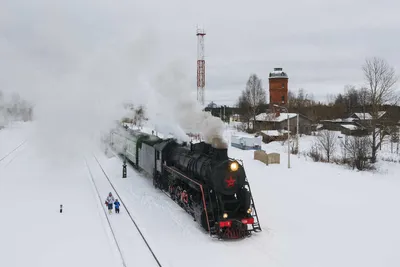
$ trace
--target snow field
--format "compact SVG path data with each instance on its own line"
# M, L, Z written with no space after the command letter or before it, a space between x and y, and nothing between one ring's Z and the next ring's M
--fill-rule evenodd
M121 264L125 266L158 266L158 265L130 218L123 204L123 200L119 199L117 192L115 192L93 156L88 155L86 158L88 167L94 182L97 189L96 194L100 193L101 200L97 199L103 214L105 213L108 218L103 219L105 229L111 227L115 238L112 236L109 237L112 238L111 243L113 243L121 258ZM114 198L119 200L121 204L120 209L120 213L116 214L114 209L110 215L107 207L104 203L110 191L113 194ZM117 244L114 243L116 238Z
M233 147L229 147L229 156L243 159L248 178L252 187L257 210L263 227L268 226L272 232L270 248L270 252L280 259L283 266L398 266L399 262L398 253L400 247L400 232L398 228L400 217L395 211L400 199L399 191L400 187L400 182L396 173L400 166L395 164L380 163L379 167L387 169L385 174L377 172L359 172L347 169L343 166L326 163L316 163L302 156L291 155L291 168L287 169L287 148L278 142L264 144L263 148L267 153L278 152L281 156L281 164L267 166L260 162L253 160L253 151L243 151ZM305 136L305 142L301 139L300 147L307 150L310 137Z
M6 160L7 155L11 155L14 149L16 151L22 149L22 145L20 148L16 148L23 143L26 142L31 133L31 128L29 123L24 124L20 123L13 123L4 128L0 130L0 161Z
M287 168L286 145L282 146L281 141L263 145L264 151L281 153L281 164L267 166L253 159L253 151L244 151L229 146L228 155L243 160L252 191L263 232L254 234L249 238L240 241L224 242L213 239L184 211L166 195L153 187L151 179L140 174L128 165L128 178L122 178L122 161L115 157L108 157L99 149L94 150L96 156L163 267L200 266L259 266L282 267L313 266L373 267L377 266L394 267L400 265L398 254L400 250L400 216L396 211L400 201L398 172L400 165L395 163L379 162L379 172L358 172L339 165L324 163L316 163L305 157L291 156L291 169ZM8 165L0 167L0 193L5 204L5 213L0 221L0 266L122 266L121 258L108 225L104 212L106 208L104 201L109 191L116 194L86 147L82 149L82 153L69 161L55 164L42 149L42 144L37 144L31 139ZM113 227L127 266L155 266L155 262L122 205L120 214L106 215ZM33 124L22 124L0 131L0 155L8 152L31 135ZM100 202L84 161L85 154L102 198ZM300 150L307 150L312 137L305 136L300 139ZM64 214L59 214L59 204L64 204ZM225 135L229 136L231 130L227 129Z
M54 168L48 164L48 159L41 157L40 151L29 145L22 150L20 155L1 172L0 183L0 194L4 200L3 215L0 221L0 249L1 253L0 266L38 266L42 267L51 266L120 266L119 262L113 256L113 249L104 230L101 217L97 208L97 203L91 191L91 185L88 180L83 163L79 166L72 165L68 168L60 170ZM64 205L63 214L59 213L59 204Z

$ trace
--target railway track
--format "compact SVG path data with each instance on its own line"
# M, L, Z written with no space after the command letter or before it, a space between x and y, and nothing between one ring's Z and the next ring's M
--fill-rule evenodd
M106 180L108 185L112 188L116 196L121 204L121 208L123 207L125 212L129 216L129 220L141 237L142 241L145 245L147 250L150 252L153 259L156 265L155 266L161 267L163 266L160 262L158 258L149 244L135 220L130 213L123 200L115 187L108 176L103 167L95 155L92 155L93 159L96 161L97 165L101 172L103 177L102 178ZM115 243L118 250L122 265L125 267L128 267L126 259L124 255L123 250L114 228L109 216L106 211L104 207L104 201L99 190L95 177L93 174L93 168L89 167L88 160L85 156L85 164L87 169L89 173L90 179L93 185L101 205L103 207L103 211L108 223L108 227L112 234ZM132 253L136 253L133 250ZM96 178L99 179L99 177Z
M19 148L23 147L27 142L27 140L25 140L16 147L10 151L5 155L0 158L0 163L2 167L6 167L8 165L16 158L18 154L22 149Z

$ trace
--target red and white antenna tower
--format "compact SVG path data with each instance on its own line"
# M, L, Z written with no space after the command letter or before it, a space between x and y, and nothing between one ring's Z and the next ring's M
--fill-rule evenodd
M204 100L205 78L205 70L204 49L204 36L206 35L204 29L201 29L197 28L197 32L196 34L198 39L197 48L198 55L197 58L197 100L202 104L200 105L204 106Z

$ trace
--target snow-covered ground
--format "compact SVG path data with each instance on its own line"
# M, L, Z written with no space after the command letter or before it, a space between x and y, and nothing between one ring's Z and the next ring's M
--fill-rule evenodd
M6 166L0 162L0 193L5 201L3 218L0 222L0 266L122 266L120 255L108 226L107 216L115 231L115 235L127 266L157 266L123 206L120 214L104 215L105 206L99 199L84 163L85 155L103 201L109 191L116 194L99 168L90 151L95 154L131 215L136 222L163 266L262 266L281 267L340 266L345 267L400 266L400 229L400 215L396 212L400 197L400 184L397 172L400 168L398 163L380 162L380 169L387 172L358 172L335 164L317 163L303 156L291 156L291 169L287 168L286 146L277 141L263 146L264 151L281 153L281 164L267 166L253 159L253 152L229 147L229 155L243 160L254 198L263 231L241 241L223 242L212 239L197 226L193 219L162 193L154 189L151 181L128 166L128 178L122 178L122 163L118 158L106 156L100 149L86 150L82 148L82 154L66 168L55 167L40 153L40 147L32 145L29 140L13 161ZM24 123L0 131L0 158L31 135L35 123ZM313 137L306 136L300 139L300 150L308 150ZM64 204L64 213L59 213L59 204ZM227 138L232 130L226 130Z

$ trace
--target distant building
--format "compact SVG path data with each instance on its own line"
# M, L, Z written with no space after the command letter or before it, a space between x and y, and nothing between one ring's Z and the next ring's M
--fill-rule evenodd
M274 68L274 71L269 74L269 80L270 110L273 111L276 107L273 106L275 105L283 106L287 107L288 95L288 76L285 72L284 73L282 68Z
M322 129L330 130L335 131L341 131L342 134L348 135L361 136L368 135L371 131L372 115L369 113L352 113L349 117L341 119L323 120L319 121L323 125ZM387 125L394 124L389 122L390 121L385 111L378 111L377 126L381 124L389 124Z
M289 130L290 134L297 134L297 119L298 113L261 113L256 116L256 129L261 131L268 130L277 130L279 131L288 130L287 124L288 122L288 115L289 117L289 125L290 129ZM311 129L312 121L308 118L301 114L299 114L299 134L311 134Z

